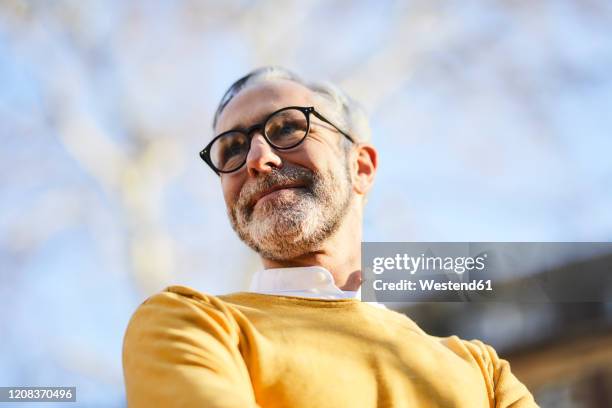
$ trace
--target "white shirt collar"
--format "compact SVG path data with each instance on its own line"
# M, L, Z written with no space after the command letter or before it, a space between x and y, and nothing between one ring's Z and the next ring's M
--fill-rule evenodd
M294 296L323 299L342 299L351 298L361 300L361 287L356 291L343 291L335 285L333 276L328 270L320 266L311 266L307 267L295 267L264 269L255 273L252 279L249 291L257 293L286 296ZM384 305L374 302L368 302L379 307L385 308Z

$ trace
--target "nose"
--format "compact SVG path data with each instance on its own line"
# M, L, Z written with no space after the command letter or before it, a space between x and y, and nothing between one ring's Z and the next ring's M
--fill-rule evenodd
M255 177L259 175L260 173L267 174L271 172L273 167L280 168L282 164L282 160L264 138L262 134L258 131L252 136L251 145L246 161L246 166L249 176Z

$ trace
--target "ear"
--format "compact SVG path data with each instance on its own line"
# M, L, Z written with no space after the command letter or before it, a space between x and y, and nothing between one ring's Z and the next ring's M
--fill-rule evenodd
M361 143L356 146L356 152L354 153L355 167L353 171L353 188L355 192L361 195L365 195L370 189L372 187L377 167L377 151L370 143Z

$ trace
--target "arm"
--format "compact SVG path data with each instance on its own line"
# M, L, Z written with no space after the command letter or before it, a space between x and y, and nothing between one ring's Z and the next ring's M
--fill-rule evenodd
M490 346L485 344L478 340L464 341L463 342L478 364L486 382L488 391L492 394L496 408L527 408L538 407L531 394L527 388L512 374L508 361L499 358L495 350Z
M194 299L169 292L162 292L146 300L133 315L127 327L123 345L123 365L128 406L134 408L157 406L178 407L256 407L255 397L246 365L239 351L239 330L230 313L221 306L202 299Z

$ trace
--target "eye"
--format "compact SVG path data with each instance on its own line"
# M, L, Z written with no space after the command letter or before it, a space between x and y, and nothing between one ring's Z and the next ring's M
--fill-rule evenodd
M224 161L226 161L236 156L241 154L244 148L244 143L241 141L234 141L233 143L226 147L223 151L223 157Z
M300 109L289 108L277 112L273 116L269 118L265 126L266 135L273 145L280 148L293 146L299 143L305 137L308 126L307 117Z
M215 142L211 150L211 157L215 166L220 169L227 170L240 165L248 149L247 141L248 141L245 135L239 132L235 132L226 135Z
M282 124L282 125L279 129L275 131L275 135L276 134L282 137L283 136L291 135L293 133L299 130L300 130L299 126L297 123L293 122L286 122Z

